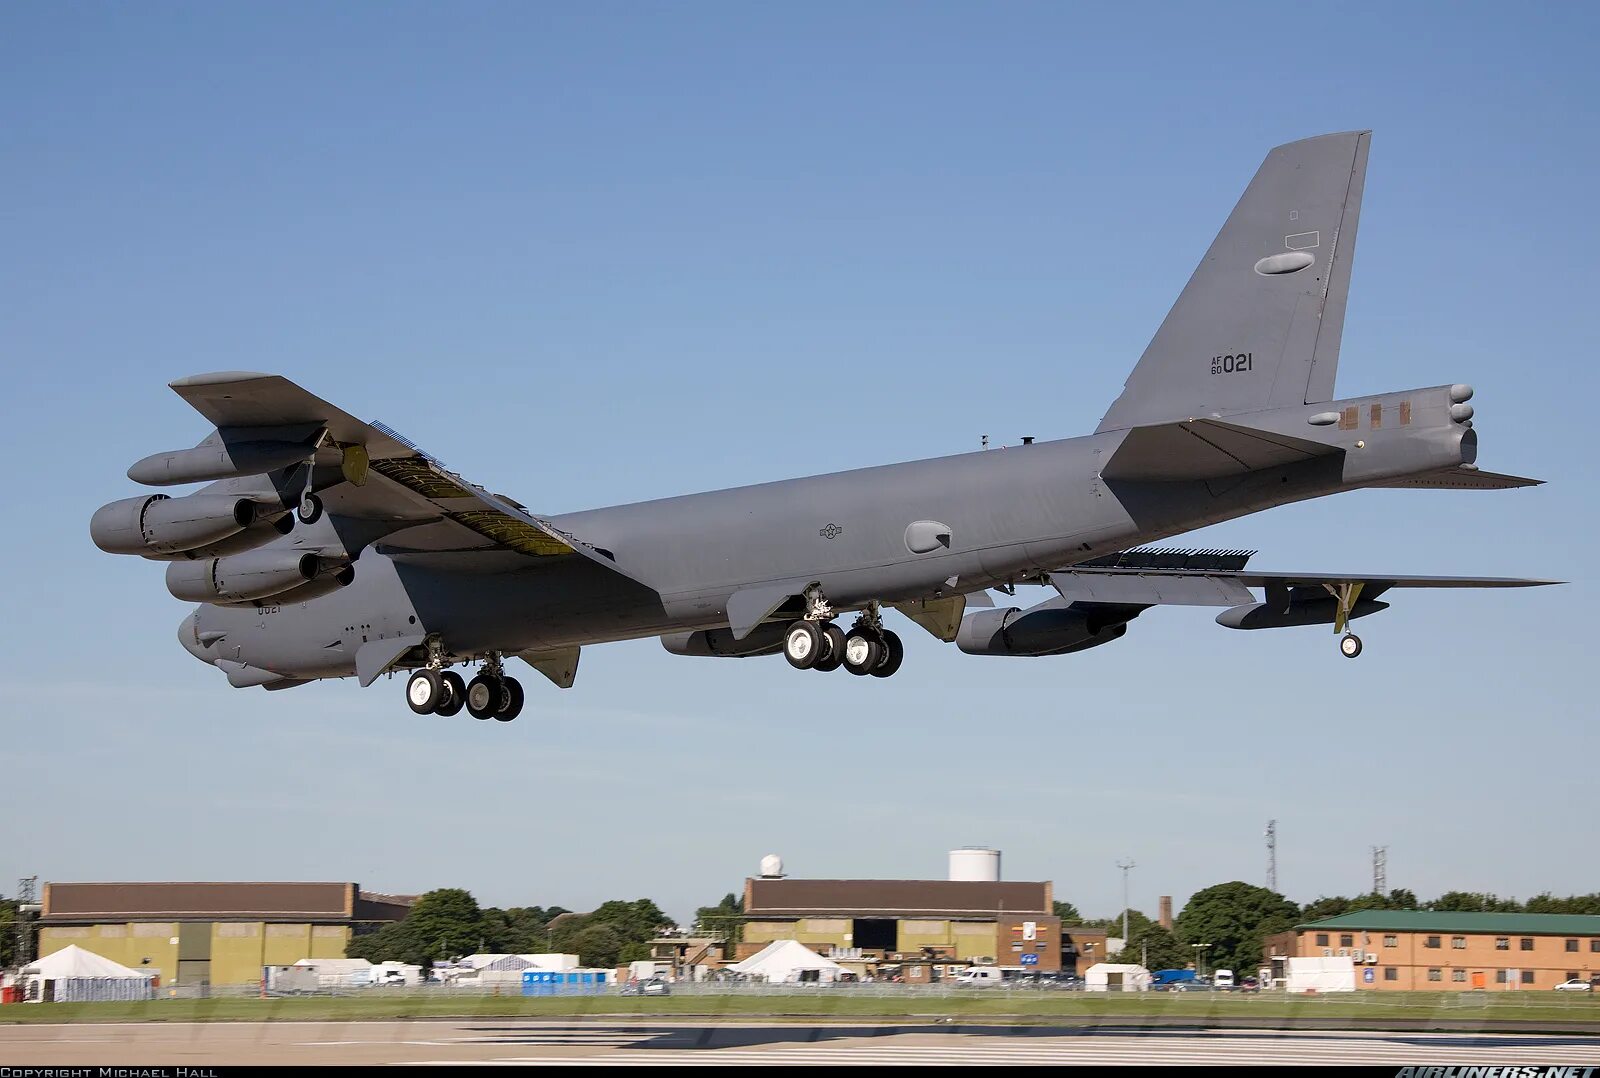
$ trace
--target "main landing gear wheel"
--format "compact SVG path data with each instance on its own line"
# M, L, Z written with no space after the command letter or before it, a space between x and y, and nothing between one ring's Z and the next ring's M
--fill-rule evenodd
M857 630L850 633L846 639L844 651L844 666L852 674L859 676L871 674L880 664L884 657L884 645L873 636L863 631Z
M481 673L466 686L466 708L475 719L486 720L494 717L501 704L505 700L507 691L501 678Z
M830 672L840 667L844 661L845 639L845 632L836 625L828 624L822 631L824 647L822 656L817 659L812 669L824 672Z
M803 620L792 623L785 636L783 650L786 658L791 665L798 669L809 669L815 666L824 653L826 646L823 637L823 630L816 622Z
M323 502L317 494L307 492L300 500L296 510L297 519L303 524L309 525L317 522L323 514Z
M453 671L445 671L439 675L445 691L433 713L443 716L453 716L461 710L465 701L466 689L462 677Z
M506 677L501 680L503 689L500 706L494 715L497 720L503 722L509 722L517 718L523 708L524 700L523 688L518 680L512 677Z
M899 637L894 632L886 630L883 633L883 656L877 666L869 671L872 676L883 678L891 677L900 668L904 657L903 645Z
M1354 659L1362 653L1362 640L1354 634L1347 634L1341 638L1339 646L1342 654L1347 658Z
M407 703L415 714L428 714L433 713L444 696L445 690L441 676L438 672L430 669L422 669L412 674L407 683L406 690Z

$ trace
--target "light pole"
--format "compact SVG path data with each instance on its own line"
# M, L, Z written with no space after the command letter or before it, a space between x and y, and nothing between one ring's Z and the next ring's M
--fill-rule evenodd
M1118 867L1123 871L1124 908L1123 915L1123 938L1125 947L1129 941L1129 871L1137 865L1130 859L1118 863Z

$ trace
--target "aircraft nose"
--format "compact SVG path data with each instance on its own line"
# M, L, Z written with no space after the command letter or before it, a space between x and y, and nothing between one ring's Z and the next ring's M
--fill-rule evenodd
M178 631L178 639L183 648L196 658L208 664L214 663L214 656L208 653L208 644L201 644L198 626L198 611L187 616L180 624Z

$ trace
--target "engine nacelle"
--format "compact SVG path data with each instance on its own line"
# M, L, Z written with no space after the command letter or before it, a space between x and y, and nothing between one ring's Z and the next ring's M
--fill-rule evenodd
M252 526L263 515L261 507L252 499L229 495L199 494L178 498L161 495L140 496L110 503L97 510L91 519L91 538L105 552L131 555L176 554L204 547L229 538Z
M1245 630L1334 624L1337 616L1337 602L1329 595L1307 601L1294 601L1285 606L1275 606L1270 603L1257 603L1230 608L1217 615L1215 622L1229 628ZM1373 599L1359 599L1349 614L1351 619L1363 617L1388 608L1388 603Z
M314 455L316 447L303 443L259 440L228 443L214 435L196 448L153 454L132 465L127 472L129 479L145 485L164 486L243 477L270 472L306 461Z
M315 579L284 592L274 594L270 597L272 602L285 604L306 602L348 586L352 583L355 577L355 566L347 565L334 571L324 571Z
M269 548L220 558L173 562L168 565L166 579L169 593L182 600L202 603L229 604L265 598L303 586L327 572L336 572L339 566L317 554L298 550Z
M735 640L730 629L725 628L663 635L660 639L665 650L678 655L708 657L749 657L772 654L781 650L784 635L788 627L786 623L777 622L760 625L742 640Z
M967 654L1035 657L1064 654L1088 649L1121 637L1126 632L1126 622L1139 613L1141 608L1098 604L1073 604L1064 599L1057 598L1027 609L1007 608L982 611L963 617L955 641L959 649Z

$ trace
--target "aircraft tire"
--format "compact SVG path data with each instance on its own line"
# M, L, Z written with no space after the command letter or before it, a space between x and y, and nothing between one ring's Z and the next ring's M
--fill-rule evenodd
M406 697L409 708L416 714L432 714L443 696L444 689L439 673L430 669L422 669L412 674L407 683L406 690Z
M316 523L321 517L323 513L323 503L319 496L313 493L306 493L300 500L296 508L296 516L300 523L308 525Z
M869 671L873 677L888 678L898 671L903 661L904 655L903 644L897 634L885 629L883 636L883 656L878 665Z
M525 699L523 689L519 681L512 677L507 677L502 680L503 691L501 705L494 714L495 719L501 722L509 722L514 720L522 711Z
M824 649L823 634L822 630L815 622L802 620L792 623L785 635L783 647L784 655L790 665L798 669L810 669L815 666Z
M883 659L883 645L872 635L858 631L850 633L846 640L844 659L844 667L853 675L862 676L869 675Z
M469 682L466 689L466 709L475 719L487 720L495 715L507 691L501 679L485 674L480 674Z
M1359 656L1362 651L1362 643L1360 638L1354 634L1347 634L1340 639L1340 651L1346 658L1353 659Z
M824 653L811 668L823 672L830 672L839 668L843 663L845 643L845 632L836 625L830 624L823 629Z
M443 716L452 716L460 712L465 702L466 689L462 677L453 671L445 671L439 677L445 690L445 694L433 713Z

